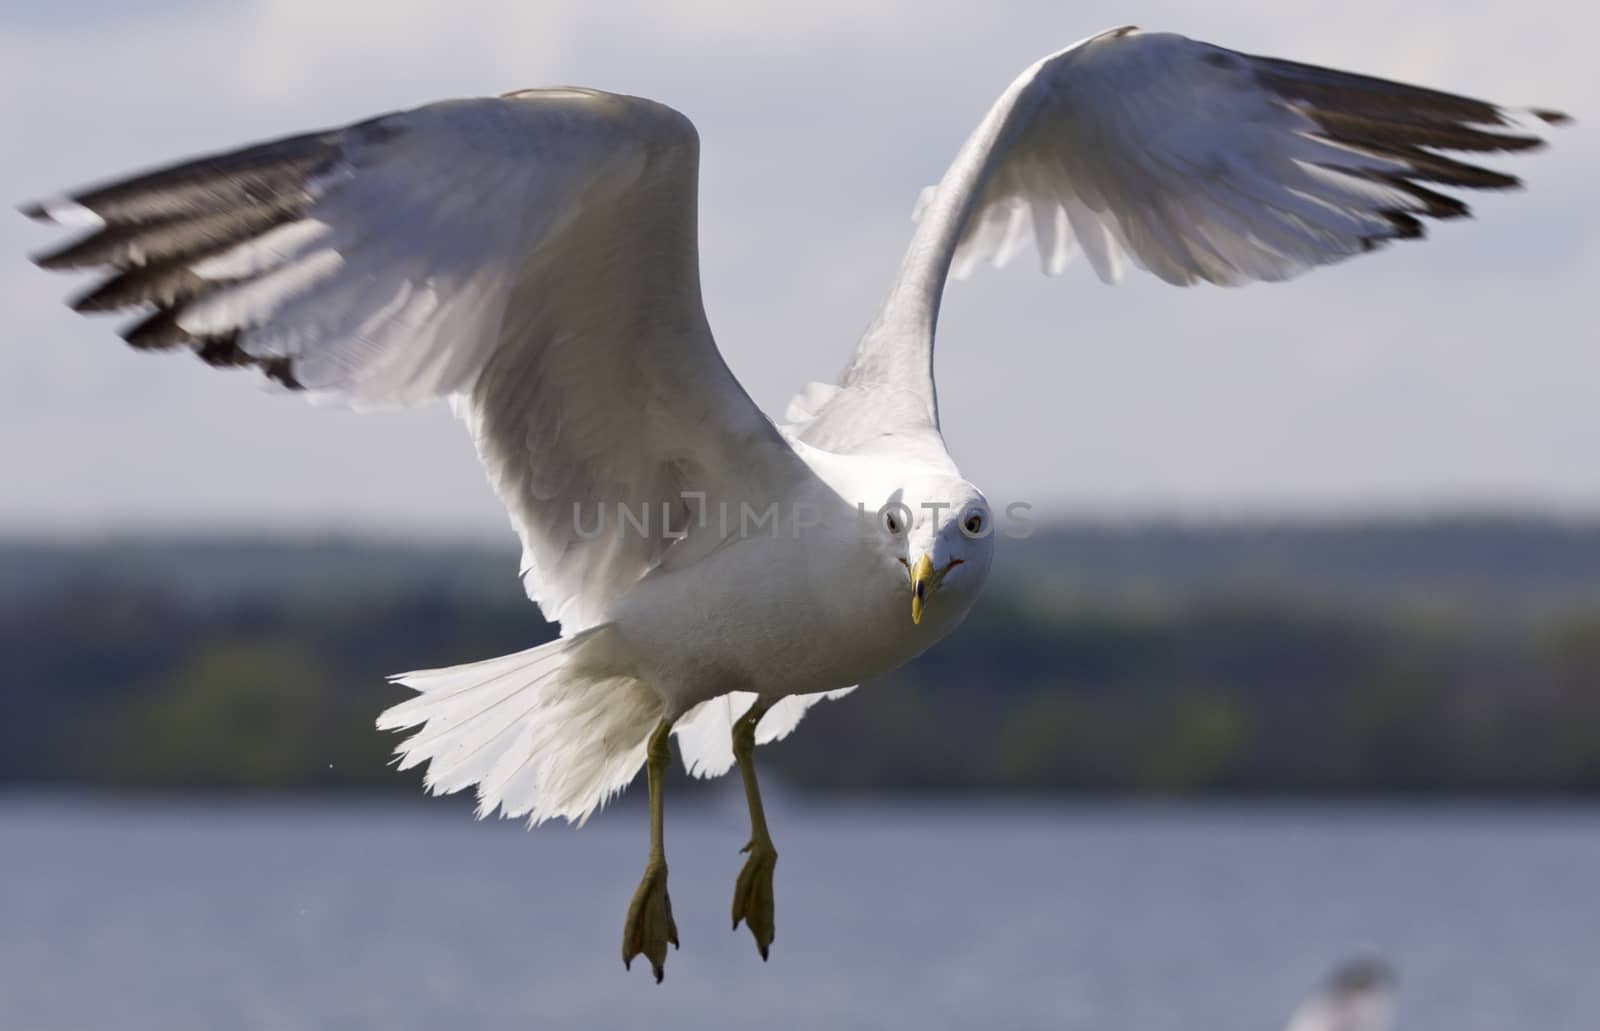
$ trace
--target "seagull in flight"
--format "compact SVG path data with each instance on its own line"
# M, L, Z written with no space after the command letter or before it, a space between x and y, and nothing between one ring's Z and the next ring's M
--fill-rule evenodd
M191 351L213 366L254 368L288 391L368 409L447 399L464 423L520 538L526 592L561 629L560 639L516 654L393 678L417 693L380 715L379 728L413 730L398 748L401 769L424 764L430 791L476 790L480 814L581 822L646 768L649 797L648 861L624 923L623 962L645 955L658 982L677 933L668 892L661 795L673 737L690 772L713 777L739 766L752 824L730 911L766 957L774 935L774 845L761 806L753 749L789 734L808 707L907 662L955 629L989 574L999 519L945 450L933 373L935 327L946 280L983 258L1002 265L1032 237L1046 272L1060 272L1076 252L1108 283L1130 262L1172 284L1272 282L1424 234L1424 221L1468 214L1450 188L1505 189L1518 180L1474 163L1483 154L1537 148L1536 127L1565 120L1552 110L1526 110L1124 27L1096 35L1034 63L1005 90L917 206L915 230L898 274L836 383L806 385L778 422L762 413L724 364L703 311L697 253L697 132L685 115L652 100L571 87L447 101L200 158L25 207L28 216L81 231L35 261L46 269L102 271L72 305L78 312L140 310L121 336L141 351Z

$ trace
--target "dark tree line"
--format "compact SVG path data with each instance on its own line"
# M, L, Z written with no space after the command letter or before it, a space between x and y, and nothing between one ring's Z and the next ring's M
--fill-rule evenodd
M767 761L796 782L827 790L1001 790L1130 793L1600 795L1600 530L1521 522L1449 521L1328 528L1076 528L1009 544L997 578L964 628L919 661L808 717L804 731L770 750ZM552 635L507 572L513 561L500 550L234 540L172 540L76 545L13 542L0 548L0 648L6 659L8 718L0 724L0 780L161 787L409 786L387 766L394 738L371 729L375 713L404 695L382 678L398 670L468 661L526 647Z

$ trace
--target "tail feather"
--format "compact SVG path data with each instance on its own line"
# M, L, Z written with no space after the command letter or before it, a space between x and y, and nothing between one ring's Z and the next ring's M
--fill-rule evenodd
M478 815L527 816L533 825L558 816L579 824L631 781L644 761L647 738L663 714L664 705L655 692L638 679L596 672L596 664L584 661L584 650L597 646L604 626L514 654L455 667L400 674L390 680L419 691L416 696L385 711L376 721L380 729L422 728L396 749L401 770L427 763L426 784L431 792L444 795L477 784Z
M428 693L394 707L383 715L395 721L403 719L413 723L427 721L423 729L402 745L403 757L398 768L407 770L436 755L436 748L448 748L449 763L434 763L430 775L440 777L444 767L466 762L487 751L493 756L511 742L503 740L506 730L515 728L518 721L541 703L536 689L554 670L546 668L529 675L524 671L512 670L442 694ZM398 679L402 685L416 687L410 680ZM393 726L408 725L394 721Z

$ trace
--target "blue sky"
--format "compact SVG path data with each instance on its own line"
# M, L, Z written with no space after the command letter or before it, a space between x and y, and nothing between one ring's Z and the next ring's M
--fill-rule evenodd
M1493 3L1329 4L995 2L957 5L828 1L763 8L720 0L655 4L450 2L25 3L0 13L0 130L7 142L0 195L15 202L163 161L446 97L565 82L654 96L693 117L702 135L702 266L708 312L730 365L771 414L806 380L832 378L893 277L918 189L936 179L968 130L1014 75L1041 54L1118 23L1173 30L1243 50L1323 63L1518 103L1563 107L1579 117L1547 153L1502 163L1527 179L1526 193L1472 198L1479 219L1435 228L1433 238L1276 287L1177 290L1141 277L1107 289L1081 264L1049 280L1029 260L952 285L941 324L938 370L946 435L965 472L997 501L1031 500L1047 515L1127 513L1210 516L1494 506L1600 514L1600 358L1593 297L1600 284L1600 150L1593 131L1600 91L1590 51L1600 12L1536 0L1508 9ZM73 317L60 302L76 285L22 261L51 235L17 217L0 220L0 293L8 331L0 363L0 530L97 531L130 527L380 528L397 533L505 533L505 517L479 473L467 436L442 407L365 417L272 394L249 375L216 373L187 358L138 355L119 345L108 322Z

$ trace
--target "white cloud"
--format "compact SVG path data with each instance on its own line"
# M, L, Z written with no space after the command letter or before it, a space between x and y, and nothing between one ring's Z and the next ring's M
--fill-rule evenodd
M1108 291L1081 268L1049 281L1025 269L979 274L952 289L941 334L940 390L953 449L971 475L997 497L1029 497L1093 508L1348 507L1467 499L1600 508L1600 420L1591 412L1600 366L1590 295L1600 276L1600 218L1588 195L1600 157L1586 114L1600 109L1600 88L1588 51L1600 13L1541 0L1518 7L1428 0L1397 17L1391 4L1143 4L1133 19L1250 50L1364 70L1510 101L1568 106L1581 120L1546 154L1513 162L1532 187L1524 194L1476 199L1480 222L1439 228L1435 239L1276 288L1180 291L1141 281ZM147 164L446 96L568 81L661 97L694 117L704 138L703 259L708 306L731 365L770 412L802 381L835 373L891 278L908 234L910 204L1007 80L1041 52L1130 18L1123 4L845 2L755 6L721 0L644 4L264 0L238 4L59 5L0 20L0 131L9 144L0 194L12 200ZM124 523L370 524L406 529L506 526L460 432L440 409L363 418L270 395L248 378L126 351L103 324L75 318L58 303L70 286L18 262L0 262L7 341L0 370L1 525L108 526ZM19 219L0 219L0 251L16 254L41 247L47 236Z

